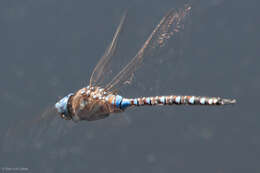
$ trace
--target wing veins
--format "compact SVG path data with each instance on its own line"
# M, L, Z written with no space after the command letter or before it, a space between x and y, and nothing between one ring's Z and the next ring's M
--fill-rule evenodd
M190 6L186 6L184 10L179 12L172 9L165 15L157 25L146 41L142 47L138 52L126 66L108 83L105 88L107 90L111 90L121 82L126 82L123 80L127 79L133 75L133 74L141 64L142 63L144 58L144 54L150 50L148 49L147 51L147 48L153 44L158 44L160 47L160 44L164 44L165 41L170 38L170 36L179 31L180 27L180 24L181 20L185 17L187 13L191 8ZM155 43L151 41L154 39L157 38L157 42ZM173 27L172 32L168 32L171 27ZM160 30L162 30L161 32L160 34Z
M128 12L125 12L121 19L116 31L113 38L111 43L110 44L107 48L104 54L97 64L93 71L91 76L90 79L90 86L97 85L101 81L104 76L106 72L106 68L108 68L108 65L110 61L112 56L113 56L117 45L118 37L122 29L122 27L124 23L127 13Z

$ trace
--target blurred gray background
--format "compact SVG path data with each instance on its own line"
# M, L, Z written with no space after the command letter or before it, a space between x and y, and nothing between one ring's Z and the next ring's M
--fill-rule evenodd
M0 145L0 167L2 172L17 168L16 172L67 172L130 173L198 172L225 173L234 172L260 172L260 138L259 91L260 87L259 52L259 2L255 0L195 0L191 1L171 0L160 1L152 0L109 0L86 1L58 0L0 0L0 100L1 106ZM179 49L183 51L178 59L165 58L158 66L156 59L154 71L147 71L137 77L133 86L126 89L120 94L128 96L139 96L177 94L220 96L237 99L238 103L234 106L216 107L146 107L129 110L122 114L112 116L104 120L74 124L69 123L56 117L55 122L44 127L45 132L37 128L43 124L39 121L37 127L24 126L22 135L9 135L9 130L17 127L24 119L29 120L41 114L61 97L86 85L95 65L109 43L124 10L128 9L129 17L122 43L124 56L131 58L138 50L160 19L169 9L183 7L188 1L192 6L192 12L186 25L185 36Z

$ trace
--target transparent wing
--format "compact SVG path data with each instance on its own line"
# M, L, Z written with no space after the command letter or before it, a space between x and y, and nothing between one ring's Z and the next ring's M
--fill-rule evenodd
M120 23L115 33L112 41L106 50L104 54L97 64L92 73L90 80L90 86L100 85L100 84L103 80L104 77L107 73L109 69L109 63L112 61L110 61L115 52L118 40L118 37L122 28L124 22L127 14L127 12L125 12L121 19Z
M74 125L74 123L70 121L65 122L58 116L56 111L54 107L50 106L40 115L35 116L35 118L23 120L15 124L15 126L9 128L4 137L3 149L6 151L10 151L23 150L37 148L42 148L48 145L52 145L62 139L66 133L67 135L71 129Z
M155 28L144 44L137 54L133 58L106 86L105 89L108 90L116 90L122 86L123 84L130 83L133 77L133 75L136 70L142 63L144 58L150 56L155 52L153 51L159 48L164 47L164 46L171 37L176 33L183 29L184 20L189 13L191 9L191 7L187 5L184 9L180 9L176 10L172 9L163 17L159 23Z

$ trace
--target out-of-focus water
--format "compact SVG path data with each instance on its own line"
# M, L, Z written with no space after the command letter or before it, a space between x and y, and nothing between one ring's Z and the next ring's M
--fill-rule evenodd
M16 138L7 137L10 128L14 128L25 119L32 119L41 114L61 97L86 85L95 65L109 43L124 10L128 8L129 18L121 49L126 59L134 55L163 15L170 9L184 6L185 1L161 1L139 0L129 2L116 0L106 1L90 1L16 0L12 1L4 0L0 2L0 76L1 80L0 87L1 118L0 133L0 167L3 172L13 171L24 172L123 172L127 173L152 172L214 172L218 173L241 172L259 172L260 147L260 119L258 107L260 83L259 56L259 23L258 1L228 0L191 0L192 10L181 47L182 55L176 60L169 58L161 61L159 56L155 70L147 73L150 77L141 74L134 85L125 89L122 95L137 96L176 94L187 94L230 97L238 100L236 106L214 107L151 107L133 109L106 119L94 122L70 123L56 117L50 125L42 124L45 130L39 130L37 125L30 125Z

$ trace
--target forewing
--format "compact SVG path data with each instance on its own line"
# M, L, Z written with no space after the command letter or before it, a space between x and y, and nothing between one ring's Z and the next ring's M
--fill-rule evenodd
M183 29L184 20L189 13L190 13L191 7L187 5L184 9L180 9L176 10L172 9L164 16L148 38L142 47L138 52L126 66L106 85L105 89L111 91L119 89L123 84L127 84L131 83L134 73L136 70L142 63L145 57L149 57L149 56L153 55L154 51L158 51L159 48L164 47L168 40L178 32Z
M66 122L59 117L54 107L50 106L41 114L32 119L27 119L16 123L14 127L10 127L7 132L4 139L3 149L6 151L14 151L30 149L36 148L41 149L42 147L51 145L59 141L63 136L69 132L74 124L73 122L69 121Z
M104 54L97 64L92 73L90 80L90 86L101 86L102 81L103 81L105 76L106 76L109 69L109 65L111 61L111 59L114 54L116 49L119 36L120 33L126 17L127 13L125 12L121 19L119 26L118 26L113 38L112 42L110 44L107 48Z

